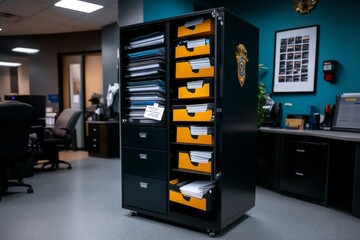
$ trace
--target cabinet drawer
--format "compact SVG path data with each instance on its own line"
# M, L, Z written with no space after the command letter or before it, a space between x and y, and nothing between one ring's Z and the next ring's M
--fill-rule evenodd
M123 204L147 210L164 214L166 213L166 182L164 181L124 174L123 177Z
M189 78L208 77L214 77L214 66L211 66L207 68L193 69L188 61L184 61L182 62L177 62L176 65L175 73L175 77L180 79L183 78Z
M99 135L100 129L98 125L99 124L88 124L89 137L93 138L97 138Z
M210 19L205 19L205 20L195 25L187 27L185 24L181 26L178 27L178 37L197 36L209 36L214 34L214 22Z
M146 148L162 150L166 150L166 129L164 128L141 127L124 127L122 131L123 131L123 136L122 140L125 147Z
M123 148L122 158L123 164L124 169L122 170L126 173L141 176L165 180L166 172L166 152L142 149L127 148Z
M204 79L201 87L193 89L188 89L187 85L188 84L179 86L178 91L178 98L181 99L188 99L203 98L212 97L213 95L213 86L212 82L208 79ZM190 83L192 82L187 82Z
M325 200L326 186L326 174L328 154L328 143L313 143L299 142L285 141L283 146L284 148L284 153L280 168L280 183L279 185L280 189L286 191L321 200Z
M214 119L213 114L214 114L212 109L209 109L204 112L189 113L187 109L186 105L174 105L173 108L173 121L190 121L197 122L201 121L208 122L212 122Z

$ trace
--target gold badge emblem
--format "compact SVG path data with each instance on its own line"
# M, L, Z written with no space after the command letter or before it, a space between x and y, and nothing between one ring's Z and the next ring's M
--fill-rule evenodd
M307 13L309 13L311 9L313 9L317 3L317 0L293 0L295 1L295 5L294 6L296 11L302 13L302 14Z
M246 47L242 44L240 44L236 46L236 51L237 69L237 74L239 82L241 87L243 87L246 77L246 62L248 62L248 59Z

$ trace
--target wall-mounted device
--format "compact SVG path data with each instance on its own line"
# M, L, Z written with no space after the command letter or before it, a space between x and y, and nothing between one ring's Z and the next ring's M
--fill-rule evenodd
M333 82L335 79L336 73L337 61L333 60L326 60L323 62L323 66L324 78L326 81Z

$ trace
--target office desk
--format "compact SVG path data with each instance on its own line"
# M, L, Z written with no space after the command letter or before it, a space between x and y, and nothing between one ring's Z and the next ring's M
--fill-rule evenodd
M298 195L308 197L321 203L327 205L340 200L346 199L346 197L352 198L352 214L360 219L360 133L336 131L312 130L296 130L276 128L270 128L262 127L260 130L259 141L260 145L258 163L258 167L259 175L258 182L266 183L270 183L267 187L273 190L281 192L289 192ZM272 162L265 162L268 160Z

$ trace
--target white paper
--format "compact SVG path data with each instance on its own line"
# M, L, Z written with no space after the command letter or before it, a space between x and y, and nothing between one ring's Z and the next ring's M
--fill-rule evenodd
M152 105L148 105L145 110L144 115L145 118L148 118L153 119L159 121L161 121L164 111L165 108L161 106L157 105L159 104L156 104Z

